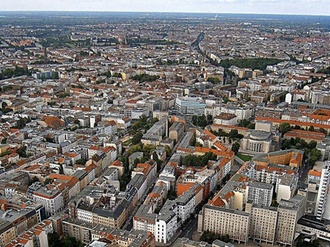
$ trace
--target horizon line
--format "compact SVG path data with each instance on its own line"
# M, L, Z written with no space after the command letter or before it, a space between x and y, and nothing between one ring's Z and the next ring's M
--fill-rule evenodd
M80 12L85 13L148 13L169 14L206 14L215 15L219 14L230 15L272 15L277 16L275 15L282 16L304 16L325 17L330 17L330 15L324 14L313 14L291 13L257 13L245 12L247 13L242 12L238 13L222 12L186 12L164 11L160 11L162 12L154 11L138 11L118 10L0 10L0 13L27 12L54 12L58 13L63 12L67 13L72 12L76 13Z

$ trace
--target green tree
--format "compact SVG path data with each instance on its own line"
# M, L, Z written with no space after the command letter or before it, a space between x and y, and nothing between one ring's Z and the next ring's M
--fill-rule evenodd
M48 177L47 177L44 182L44 185L50 184L54 181Z
M133 136L132 140L132 144L134 145L139 144L142 138L143 135L140 131L138 132Z
M230 238L228 234L227 234L223 236L220 235L212 232L210 231L204 231L200 239L200 241L203 241L208 243L211 244L215 241L213 240L217 240L217 239L227 243L230 241Z
M314 126L311 126L307 129L310 131L315 131Z
M213 116L209 114L207 116L207 124L209 125L213 123Z
M239 134L237 129L233 129L229 132L228 137L231 139L242 139L244 136L240 134Z
M325 135L329 134L326 132L328 131L323 128L320 128L319 131L320 132L325 134Z
M79 165L85 165L87 161L88 160L82 159L78 159L75 163Z
M36 182L40 182L39 181L38 177L34 176L30 179L29 184L30 185Z
M279 126L279 131L283 134L284 134L291 130L291 127L289 123L285 122L283 124L282 122Z
M238 142L236 142L232 144L231 150L234 152L236 153L234 154L237 154L239 150L240 147L240 143Z
M60 240L60 236L55 232L51 233L49 233L48 236L48 241L49 247L55 247L62 246L62 244Z
M207 81L212 83L214 84L218 84L222 81L217 77L208 77Z
M22 147L18 148L17 152L21 158L23 158L27 157L26 152L26 146L20 146Z
M175 200L177 198L177 194L176 191L171 189L172 190L169 190L167 195L167 199L171 200Z
M27 120L23 118L19 118L16 123L16 127L19 129L21 129L25 127L26 125Z
M60 164L59 170L59 174L64 174L64 171L63 164Z

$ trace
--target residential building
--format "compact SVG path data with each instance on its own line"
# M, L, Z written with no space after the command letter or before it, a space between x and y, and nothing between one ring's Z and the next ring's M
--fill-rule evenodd
M1 246L5 246L7 244L12 240L16 238L17 235L16 230L14 226L11 222L1 219L0 222L0 244Z
M251 238L255 241L265 242L268 243L273 244L275 241L276 231L277 219L278 215L277 208L273 207L264 206L253 204L251 209L250 234L250 238Z
M246 201L251 201L255 204L263 206L270 206L272 202L274 188L272 184L270 184L259 182L249 182L246 186Z
M35 191L33 193L33 199L34 201L42 204L45 208L46 214L50 216L55 214L63 210L64 206L64 199L62 193L59 189L52 185L46 185L45 187L41 187Z
M209 231L213 232L217 234L224 235L228 234L231 239L236 241L240 243L247 243L249 238L250 220L250 214L239 210L228 209L221 207L206 204L201 212L198 217L199 225L199 231Z

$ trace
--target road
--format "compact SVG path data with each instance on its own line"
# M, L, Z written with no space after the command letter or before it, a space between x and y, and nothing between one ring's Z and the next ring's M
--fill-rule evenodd
M179 236L180 238L184 238L182 237L188 238L192 240L193 238L193 234L196 230L197 232L198 224L198 219L197 215L194 219L189 222L188 223L183 229L180 235Z
M305 189L307 186L306 182L309 169L309 165L307 161L304 160L302 166L299 171L299 180L298 182L299 188Z

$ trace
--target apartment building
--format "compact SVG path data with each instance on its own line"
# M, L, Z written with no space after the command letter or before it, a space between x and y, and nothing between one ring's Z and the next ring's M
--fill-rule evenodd
M69 218L64 219L62 223L63 225L63 232L64 236L68 236L73 237L82 243L86 245L90 243L91 239L91 232L93 228L93 224L89 223L76 219L71 218L67 217Z
M278 214L277 209L278 208L265 206L257 205L253 205L251 209L250 235L250 239L251 238L255 241L259 241L268 243L272 244L275 242L276 230L277 218ZM248 204L245 206L248 207Z
M228 209L207 204L203 208L202 212L199 215L199 227L203 228L198 230L206 231L210 231L222 235L228 234L230 238L241 243L247 243L249 238L250 220L250 213L245 212L238 210Z
M56 187L52 185L48 185L44 187L41 187L33 193L33 200L38 203L41 203L45 208L46 213L48 216L56 214L64 208L64 199L61 191Z
M270 206L272 202L273 192L274 189L272 184L270 184L259 182L250 182L246 187L246 200L249 201L253 201L253 203L264 206Z
M4 220L1 219L0 222L0 246L4 246L8 243L15 238L16 238L16 230L14 226L11 222Z

